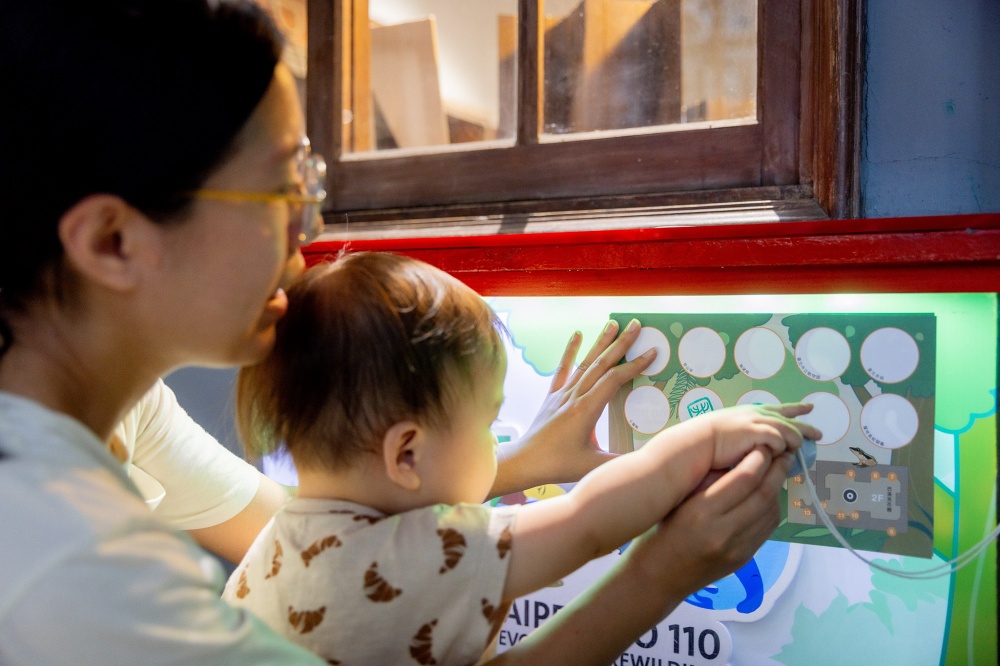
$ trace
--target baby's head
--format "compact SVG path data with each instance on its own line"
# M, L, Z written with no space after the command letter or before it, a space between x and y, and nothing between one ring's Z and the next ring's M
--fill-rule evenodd
M381 450L385 439L400 423L415 423L436 433L457 433L473 414L476 419L474 437L486 433L498 410L507 360L501 335L506 330L489 306L471 289L448 274L418 260L385 253L347 253L334 262L311 268L288 289L289 309L278 325L274 351L261 363L240 371L237 393L237 422L249 455L260 456L282 445L290 452L298 468L344 469Z

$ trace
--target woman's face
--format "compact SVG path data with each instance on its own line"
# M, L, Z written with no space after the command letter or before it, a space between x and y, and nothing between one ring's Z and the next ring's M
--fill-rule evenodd
M175 355L164 360L169 364L234 365L259 361L273 346L275 324L285 312L288 303L281 289L305 268L298 241L301 219L298 209L284 202L195 200L191 217L178 224L159 225L164 237L160 302L156 304L162 333L169 337L163 346ZM292 75L280 64L270 87L237 139L236 152L203 184L204 189L267 193L297 191L296 150L304 135L301 109Z

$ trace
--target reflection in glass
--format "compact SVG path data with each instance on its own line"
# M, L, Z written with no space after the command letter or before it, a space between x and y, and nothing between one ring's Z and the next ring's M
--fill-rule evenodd
M684 122L754 117L756 102L756 0L547 0L544 22L544 82L543 125L545 133L556 134L649 127Z
M517 0L371 0L367 3L353 3L355 22L360 22L359 5L367 4L368 25L353 29L351 84L345 87L345 142L345 152L417 148L501 139L513 136L513 127L501 132L501 115L514 118L517 17ZM511 90L501 92L501 82ZM501 109L501 99L511 107Z
M682 11L682 122L709 121L756 117L757 65L757 0L684 0Z

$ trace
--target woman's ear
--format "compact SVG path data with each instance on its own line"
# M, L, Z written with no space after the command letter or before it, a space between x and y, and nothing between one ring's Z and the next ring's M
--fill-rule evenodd
M383 439L383 462L388 478L402 489L414 492L419 491L421 484L419 463L422 459L427 441L425 428L413 421L404 421L395 424L389 428Z
M141 267L137 259L143 254L140 249L144 238L148 236L144 225L150 225L138 212L119 197L108 194L95 194L80 200L63 215L59 222L58 231L67 260L75 270L89 279L114 290L123 291L131 289L140 278Z

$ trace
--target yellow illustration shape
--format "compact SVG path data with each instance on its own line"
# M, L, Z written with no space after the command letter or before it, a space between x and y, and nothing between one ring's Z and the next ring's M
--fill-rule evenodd
M548 484L529 489L523 492L527 497L538 500L541 500L550 498L565 494L566 491L558 485L554 484Z

